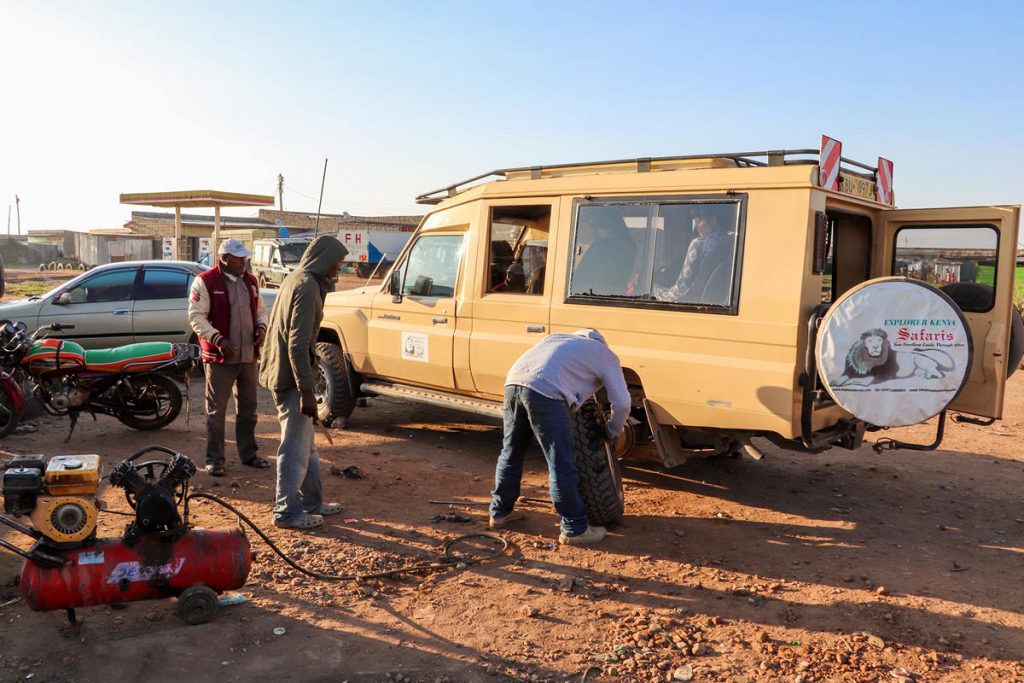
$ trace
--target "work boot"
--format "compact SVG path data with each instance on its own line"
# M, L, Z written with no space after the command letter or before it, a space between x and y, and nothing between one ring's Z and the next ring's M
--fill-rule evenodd
M564 532L559 535L559 542L566 545L579 546L593 545L603 540L607 535L607 530L601 526L588 526L585 531L575 535L566 535Z
M489 528L503 528L511 523L525 518L525 513L518 510L514 510L507 514L499 517L491 516L489 520Z

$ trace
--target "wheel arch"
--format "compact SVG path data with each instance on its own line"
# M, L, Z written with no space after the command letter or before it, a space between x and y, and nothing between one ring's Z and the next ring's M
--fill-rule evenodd
M318 332L316 340L318 342L330 343L335 344L341 347L343 351L347 353L347 349L343 335L339 327L328 324L322 324Z

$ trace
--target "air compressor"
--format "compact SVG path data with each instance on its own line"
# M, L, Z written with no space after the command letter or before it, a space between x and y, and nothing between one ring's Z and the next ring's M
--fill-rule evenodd
M9 464L3 478L4 515L0 515L0 522L36 540L28 551L0 539L0 545L25 558L19 587L26 604L35 611L66 609L70 623L77 624L75 608L171 597L178 597L178 613L187 624L202 624L214 617L219 593L244 586L254 557L246 534L239 528L197 529L188 524L188 482L197 470L191 458L159 445L142 449L114 467L107 478L112 486L122 489L134 516L119 538L97 538L98 514L104 509L97 493L100 481L100 459L98 455L18 456ZM164 454L162 459L140 461L143 456L154 451ZM7 515L29 518L32 526L25 526Z

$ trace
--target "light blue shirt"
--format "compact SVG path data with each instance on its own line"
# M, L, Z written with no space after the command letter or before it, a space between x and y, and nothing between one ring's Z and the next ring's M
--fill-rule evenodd
M574 334L558 333L544 338L520 357L513 365L506 376L505 385L524 386L551 399L562 400L574 411L604 385L612 408L607 427L610 434L617 435L622 431L629 412L631 402L619 359L603 341Z

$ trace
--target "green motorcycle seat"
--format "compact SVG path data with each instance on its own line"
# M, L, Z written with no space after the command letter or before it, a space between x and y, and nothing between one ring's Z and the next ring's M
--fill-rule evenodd
M173 343L163 342L144 342L108 349L90 350L85 352L85 363L88 370L108 372L143 372L174 359L176 355Z

